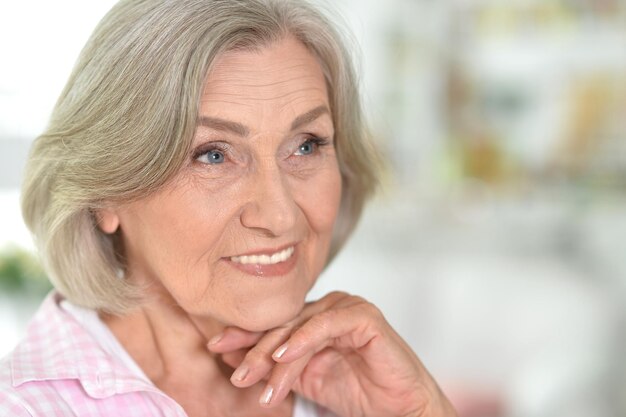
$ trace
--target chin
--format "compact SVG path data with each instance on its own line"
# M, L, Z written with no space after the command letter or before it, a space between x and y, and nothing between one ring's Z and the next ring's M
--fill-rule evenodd
M274 304L269 307L266 302L261 306L246 311L238 321L234 325L248 331L259 332L264 332L282 326L295 318L301 311L304 305L304 299L300 302L283 302L279 305Z

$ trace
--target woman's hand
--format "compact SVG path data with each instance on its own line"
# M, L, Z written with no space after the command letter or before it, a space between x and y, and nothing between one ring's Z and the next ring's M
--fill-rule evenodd
M334 291L316 302L308 303L297 318L281 327L262 333L254 333L231 327L209 343L208 347L213 352L222 354L224 362L236 369L230 380L237 387L249 387L263 380L267 385L259 401L263 406L272 407L284 400L291 390L323 406L341 417L356 416L400 416L415 417L456 416L455 411L412 350L390 326L376 307L361 298Z

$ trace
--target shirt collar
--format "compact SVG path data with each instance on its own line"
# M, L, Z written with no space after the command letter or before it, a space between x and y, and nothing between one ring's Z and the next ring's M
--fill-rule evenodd
M48 381L70 379L75 379L79 381L87 394L93 398L105 398L116 394L137 391L155 391L155 388L136 376L118 361L103 350L94 338L60 307L61 295L53 291L46 298L27 328L25 336L12 353L11 360L12 383L14 387L33 381Z

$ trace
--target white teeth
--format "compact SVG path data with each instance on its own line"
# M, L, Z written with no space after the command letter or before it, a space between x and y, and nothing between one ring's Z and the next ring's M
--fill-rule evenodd
M270 265L285 261L291 257L294 252L294 247L290 247L286 249L271 255L261 255L239 256L234 256L230 258L231 261L242 264L251 264Z

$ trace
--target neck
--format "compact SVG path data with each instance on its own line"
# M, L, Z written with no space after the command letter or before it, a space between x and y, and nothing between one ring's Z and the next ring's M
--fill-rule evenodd
M261 394L262 385L258 384L247 389L238 389L231 384L229 379L233 370L222 362L219 356L211 353L207 350L206 345L209 339L223 330L224 326L217 321L205 318L201 320L190 316L171 299L157 298L124 316L100 315L104 322L150 380L160 389L180 404L190 417L209 415L237 415L236 410L241 410L242 415L261 414L272 411L274 415L291 415L292 401L287 401L284 407L271 410L262 409L258 405L258 399Z

